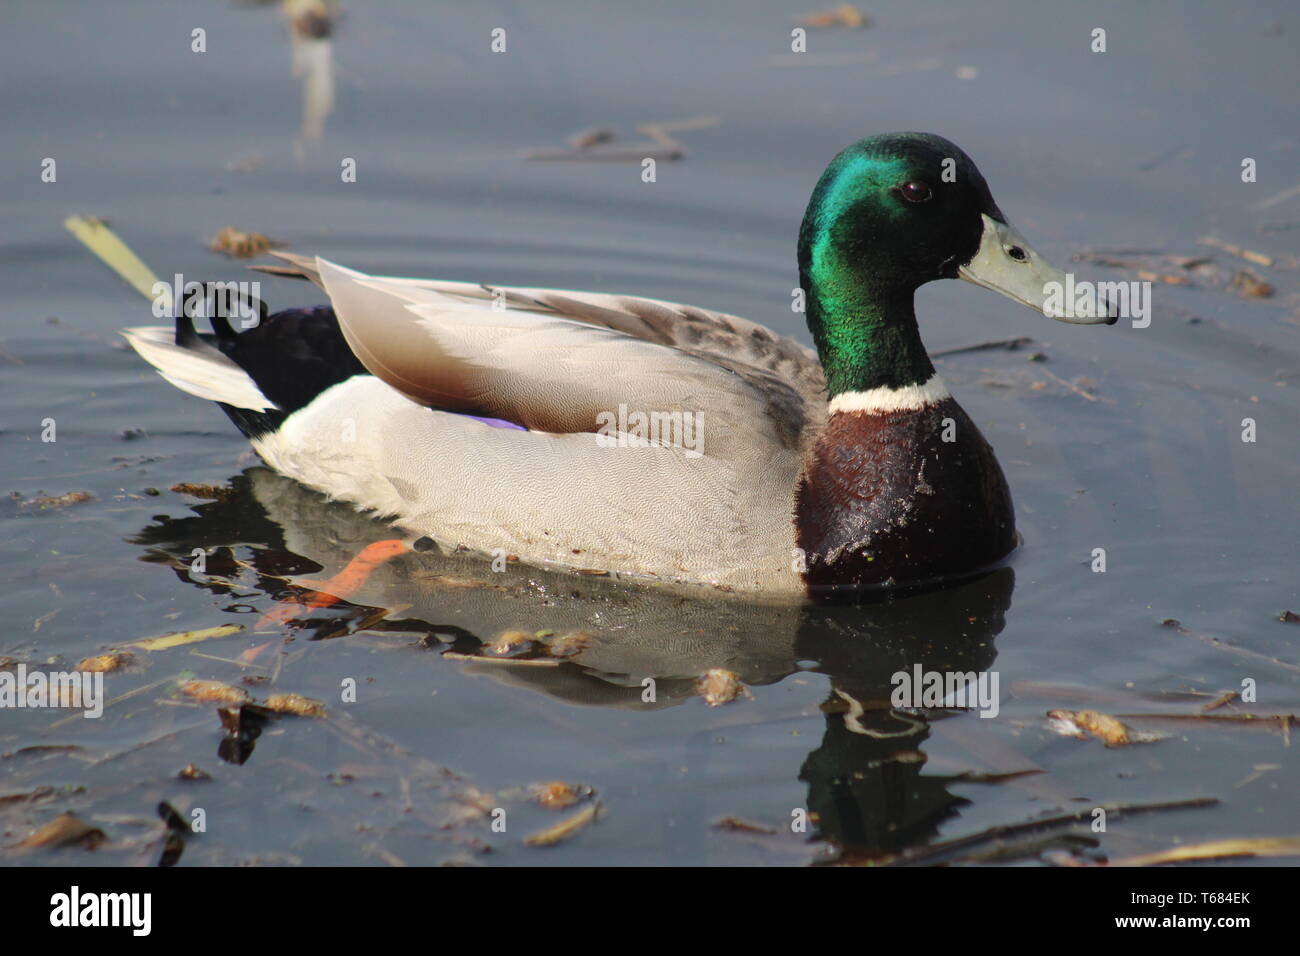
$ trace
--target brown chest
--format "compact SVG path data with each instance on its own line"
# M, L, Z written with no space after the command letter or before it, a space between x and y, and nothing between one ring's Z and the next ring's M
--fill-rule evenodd
M930 581L978 569L1006 555L1014 545L1014 521L1009 492L993 451L972 421L950 397L922 408L880 413L844 412L833 414L807 460L796 495L796 535L806 563L805 579L812 592Z

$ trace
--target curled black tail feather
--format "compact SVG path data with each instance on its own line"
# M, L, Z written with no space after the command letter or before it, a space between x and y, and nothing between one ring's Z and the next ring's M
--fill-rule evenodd
M261 300L256 300L261 318L254 327L236 332L224 316L212 317L213 333L198 333L184 308L177 308L175 343L197 351L215 348L242 368L277 409L257 411L219 403L239 430L251 439L275 431L289 415L307 405L323 391L356 375L369 374L351 350L343 336L333 309L328 306L291 309L268 315L269 310Z

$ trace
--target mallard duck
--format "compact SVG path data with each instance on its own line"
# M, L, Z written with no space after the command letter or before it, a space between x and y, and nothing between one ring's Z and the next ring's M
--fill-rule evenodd
M959 147L936 135L901 133L864 138L833 158L812 193L797 240L800 283L815 351L743 318L686 305L630 296L373 276L322 259L277 253L288 264L263 270L311 279L326 292L331 305L276 313L238 333L220 316L201 335L182 305L174 326L124 329L132 346L174 386L221 405L270 467L324 494L385 518L425 545L476 551L488 558L758 595L797 596L935 582L987 567L1005 557L1017 543L1010 493L992 449L937 375L919 335L913 304L914 290L933 279L962 277L1044 312L1047 283L1066 281L1007 223L976 166ZM1060 318L1080 324L1114 323L1104 316Z

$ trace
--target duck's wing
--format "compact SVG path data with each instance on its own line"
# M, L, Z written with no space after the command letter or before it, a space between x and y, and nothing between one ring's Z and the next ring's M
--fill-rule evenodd
M602 571L653 575L755 591L802 587L792 569L794 493L807 437L825 419L824 398L814 408L791 382L775 372L650 340L534 302L541 290L496 296L472 285L434 289L426 282L374 277L318 259L312 264L352 352L372 375L355 376L329 389L253 445L272 467L328 494L393 517L398 524L443 542L481 551L504 550L534 564L554 563ZM477 418L501 419L522 428L487 428Z
M452 281L369 276L340 269L340 273L354 279L364 279L372 289L383 289L414 304L420 292L435 294L422 299L427 311L445 307L453 321L481 308L536 315L606 329L644 342L677 350L728 370L773 393L791 392L806 409L818 409L812 418L819 421L825 405L825 385L820 363L814 350L742 317L682 304L641 297L550 289L483 285ZM258 271L307 279L329 292L317 258L273 251L286 266L254 266Z

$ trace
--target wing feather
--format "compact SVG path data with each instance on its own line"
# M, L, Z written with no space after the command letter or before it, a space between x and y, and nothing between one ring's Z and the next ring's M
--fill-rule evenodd
M517 422L532 430L559 433L597 431L603 415L616 414L620 407L645 413L692 412L702 416L717 454L736 441L774 442L785 448L797 443L808 415L801 392L777 374L742 362L724 362L705 351L669 344L671 329L703 319L671 312L668 306L639 300L630 311L613 296L564 293L537 289L512 289L518 306L478 286L373 277L317 258L315 267L351 347L368 370L412 400L438 408L476 412ZM736 332L733 317L722 317L728 328Z

